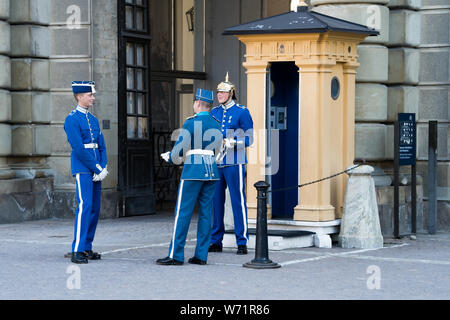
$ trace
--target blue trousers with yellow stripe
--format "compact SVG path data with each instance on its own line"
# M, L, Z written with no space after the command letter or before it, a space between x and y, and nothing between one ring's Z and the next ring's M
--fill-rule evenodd
M76 174L76 190L78 207L76 211L74 233L74 239L72 245L72 252L83 252L87 250L92 250L92 244L98 222L101 202L101 182L92 182L93 176L92 174Z
M195 205L198 199L198 209L197 242L194 256L201 260L207 261L208 251L211 234L212 206L212 201L217 181L187 180L181 180L179 187L175 212L175 218L174 229L171 242L169 248L169 257L176 260L184 262L184 250L187 234Z
M227 186L230 194L231 204L233 213L235 237L237 245L247 245L249 237L248 229L246 200L245 187L245 166L241 164L223 167L219 167L219 172L220 180L218 183L213 200L214 212L211 243L221 246L225 230L224 225L224 209L226 197L225 196L225 191Z

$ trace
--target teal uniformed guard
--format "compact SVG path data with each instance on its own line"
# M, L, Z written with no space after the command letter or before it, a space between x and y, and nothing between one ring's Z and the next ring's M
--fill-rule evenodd
M188 260L189 263L203 265L207 264L208 249L211 236L212 214L212 201L219 176L215 156L222 144L221 128L219 122L212 117L209 112L214 99L212 90L197 89L193 107L195 115L187 119L172 150L161 155L163 159L170 163L179 164L184 161L184 165L179 186L175 211L175 220L173 233L169 249L169 254L166 258L158 259L156 264L165 265L182 265L184 261L184 248L189 227L195 204L198 200L198 211L197 242L194 256Z

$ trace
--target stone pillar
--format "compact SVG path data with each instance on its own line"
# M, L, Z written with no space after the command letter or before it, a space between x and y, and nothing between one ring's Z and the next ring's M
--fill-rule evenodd
M325 67L322 69L317 66L298 65L300 74L300 101L299 148L299 184L307 183L330 175L330 170L329 157L326 156L328 144L322 138L328 136L327 132L328 128L322 123L330 123L321 118L327 114L323 112L324 104L322 101L325 88L320 87L327 85L331 80L330 72ZM317 221L323 221L334 220L335 216L335 209L330 203L330 180L310 185L299 189L299 205L294 208L294 220ZM330 81L324 81L320 78L328 76Z
M420 63L418 89L419 95L418 122L418 138L420 145L418 156L418 173L424 177L424 195L428 197L428 173L427 169L428 151L428 120L438 120L438 167L437 172L438 216L437 226L438 230L450 230L450 153L449 136L450 110L449 106L450 80L450 2L439 0L438 1L422 0L420 10L421 29L419 49L419 57ZM425 218L428 211L428 205L425 201Z
M257 192L253 185L259 181L265 181L265 170L266 140L266 134L265 130L257 129L254 132L254 142L248 151L247 177L246 186L247 206L249 219L256 219L257 215ZM247 71L247 105L253 120L254 128L266 128L266 109L265 96L260 88L266 88L266 79L268 64L262 60L260 64L253 62L249 63L244 61L243 65Z
M7 222L8 213L6 203L11 202L6 193L11 192L13 186L9 181L17 176L14 171L10 170L7 157L11 155L12 145L11 127L9 123L11 119L11 95L10 91L11 85L11 80L10 41L10 25L8 21L10 8L9 0L0 0L0 88L0 173L0 205L2 208L2 212L0 212L0 223L4 221Z
M21 163L29 163L32 168L35 157L46 156L50 154L50 147L52 142L48 125L50 121L49 86L50 71L49 66L49 32L48 28L50 5L49 0L32 1L28 0L10 1L11 45L11 86L13 91L11 95L12 108L11 115L11 122L15 124L12 131L12 155L19 157Z
M93 80L92 55L91 0L80 0L66 1L50 0L51 4L50 29L50 37L51 49L49 62L51 71L50 84L51 88L50 101L51 110L50 114L51 124L50 129L54 140L52 145L51 154L48 160L55 173L55 197L71 198L75 188L75 182L70 172L70 155L71 149L68 143L64 129L64 122L66 117L76 106L71 87L72 80ZM73 208L61 208L60 211L69 211Z
M2 137L0 140L0 168L5 166L6 162L6 158L3 158L10 155L12 146L11 143L11 126L8 124L11 119L11 96L10 92L11 82L11 63L9 55L10 55L10 25L7 20L9 19L9 0L0 0L0 70L3 70L0 73L0 136Z
M356 111L355 109L356 81L355 83L356 75L356 71L357 67L348 63L344 68L343 75L343 85L345 92L344 91L343 114L343 150L342 163L345 165L350 165L354 162L355 152L355 115ZM344 175L338 177L338 182L340 185L340 189L339 200L342 207L343 205L347 180ZM343 209L342 211L340 206L336 213L336 218L342 218Z
M119 134L118 130L118 94L117 90L118 86L118 46L117 23L117 1L105 0L96 0L91 2L94 24L91 24L93 41L92 42L93 79L96 83L97 92L96 97L97 100L93 110L94 113L99 119L102 131L106 140L108 156L108 167L109 175L102 183L103 189L116 189L118 182L118 138ZM109 129L103 126L103 121L109 121L110 125Z
M378 213L378 209L374 182L371 175L374 169L369 166L361 166L348 172L350 178L348 179L344 205L344 212L341 224L341 228L339 236L339 245L344 248L355 248L370 249L383 247L383 237L381 231Z

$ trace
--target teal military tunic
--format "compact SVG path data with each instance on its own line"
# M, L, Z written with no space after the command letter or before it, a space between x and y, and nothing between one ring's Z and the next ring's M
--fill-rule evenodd
M197 243L195 253L195 257L206 262L211 234L212 214L212 201L219 176L214 154L219 152L222 142L221 125L207 112L201 112L196 115L187 119L170 154L169 162L176 164L184 163L176 204L174 229L169 250L169 257L178 261L184 262L184 249L190 222L196 202L198 201L198 208L199 212L197 234Z

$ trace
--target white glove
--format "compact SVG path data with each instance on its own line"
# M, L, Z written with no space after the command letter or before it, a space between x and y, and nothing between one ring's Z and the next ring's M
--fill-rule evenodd
M93 177L93 181L96 182L104 180L109 173L107 169L107 166L105 166L105 168L98 174L94 174Z
M165 153L160 154L162 155L160 156L167 162L169 162L170 157L170 153L172 152L169 151Z
M236 140L235 140L231 138L225 138L225 147L229 149L229 148L233 148L236 144Z

